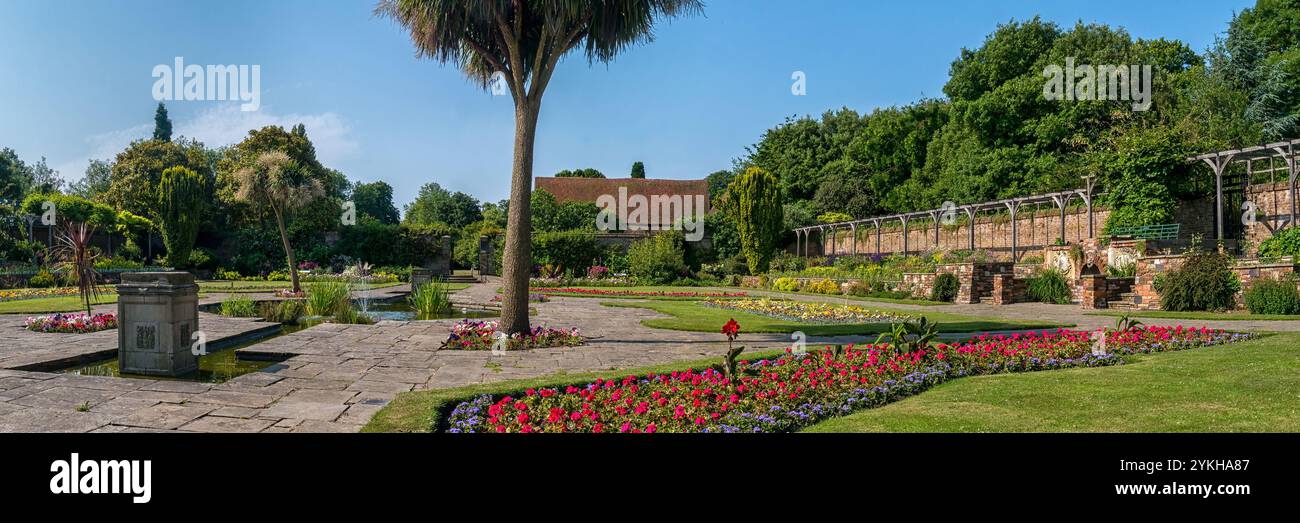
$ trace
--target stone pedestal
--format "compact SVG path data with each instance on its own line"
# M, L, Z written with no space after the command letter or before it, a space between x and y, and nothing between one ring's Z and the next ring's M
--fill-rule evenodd
M1105 276L1099 274L1081 275L1080 280L1082 291L1082 306L1086 309L1104 309L1108 308L1109 295L1109 286Z
M477 267L476 267L478 274L483 276L496 275L495 270L495 259L494 246L492 241L492 237L482 235L479 239L479 250Z
M179 272L156 272L124 273L116 289L119 295L118 308L118 356L121 373L169 376L178 376L198 371L198 357L191 352L191 335L199 328L197 302L198 288L191 273Z
M411 271L410 281L412 290L413 290L423 285L426 285L432 282L433 271L425 268L412 268Z

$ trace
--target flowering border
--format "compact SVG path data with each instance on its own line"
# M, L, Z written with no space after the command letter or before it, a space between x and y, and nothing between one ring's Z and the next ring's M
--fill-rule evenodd
M1123 355L1205 348L1249 339L1249 334L1190 328L1151 327L1107 333L1106 339L1113 352L1096 352L1091 332L1066 330L1005 336L984 334L956 344L941 344L908 353L886 345L828 349L800 354L789 352L781 357L741 363L741 372L734 383L716 368L596 380L587 384L525 390L521 393L471 397L455 405L437 429L449 432L789 432L834 416L883 405L923 391L936 384L965 376L1124 364Z

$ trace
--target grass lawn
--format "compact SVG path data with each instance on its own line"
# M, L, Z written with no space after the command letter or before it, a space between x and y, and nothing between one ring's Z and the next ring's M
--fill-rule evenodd
M710 307L694 301L629 301L625 302L601 302L607 307L637 307L650 309L674 317L643 320L641 324L654 328L701 332L718 332L722 325L732 318L741 324L741 332L764 333L780 333L802 331L809 335L834 335L875 334L888 330L889 322L858 324L813 324L796 322L740 311ZM940 332L962 332L1044 328L1054 328L1068 325L1044 321L1040 322L1021 322L991 319L937 312L924 312L925 317L939 324ZM907 311L883 308L872 308L880 311L918 315L917 311Z
M431 432L445 411L449 413L455 404L478 395L522 392L528 388L559 387L570 385L584 385L599 377L641 375L652 372L661 373L694 368L698 369L721 364L722 357L708 359L694 360L623 370L610 370L586 373L558 373L543 377L444 389L434 389L400 393L372 417L370 421L362 428L362 432ZM757 359L777 356L782 353L776 351L745 352L746 359ZM491 368L491 361L485 368Z
M671 286L624 286L618 287L580 286L562 287L587 290L645 292L684 293L696 292L701 293L728 293L743 292L745 289L738 289L703 287ZM562 296L588 298L681 301L699 300L699 297L654 296L627 296L587 294L563 292L543 292L548 296ZM529 292L537 292L531 288ZM748 298L756 295L749 294ZM498 293L502 292L498 288Z
M931 306L946 305L952 305L948 302L935 301L924 299L907 299L845 295L830 295L817 293L798 291L782 291L767 289L756 289L740 287L726 287L730 289L747 290L753 291L760 290L772 293L812 296L830 299L847 299L853 301L886 303Z
M825 421L805 429L811 432L1221 432L1300 431L1300 334L1286 333L1229 346L1137 356L1130 363L1117 366L962 378L940 385L917 396L888 405Z
M83 309L84 305L79 295L65 296L27 299L0 302L0 314L31 314L65 312L74 312ZM99 295L98 299L91 302L95 304L115 303L118 296L114 293L104 293Z
M1170 311L1156 310L1154 311L1101 311L1084 313L1087 315L1108 316L1118 317L1127 316L1138 318L1178 319L1201 320L1253 320L1276 321L1283 320L1300 321L1300 315L1252 314L1246 311L1209 312L1203 311L1176 312Z
M291 283L286 281L244 281L222 280L203 280L197 282L202 291L233 293L270 293L278 290L291 288ZM372 284L371 289L377 289L401 285L401 282ZM304 288L310 285L310 282L302 281L301 284Z

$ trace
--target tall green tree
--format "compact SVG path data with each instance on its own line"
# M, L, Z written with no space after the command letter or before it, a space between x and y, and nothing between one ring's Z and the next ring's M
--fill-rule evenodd
M205 180L196 172L184 167L177 166L164 170L158 188L161 207L158 222L170 265L180 268L189 266L190 254L196 240L206 198Z
M496 82L504 82L515 104L515 132L509 215L503 263L503 297L500 327L506 333L518 333L529 329L528 281L531 271L531 230L530 201L535 135L543 96L561 57L577 49L591 62L611 62L618 53L634 45L652 41L654 24L660 20L703 11L700 0L610 0L599 2L583 0L495 0L491 1L453 0L381 0L375 12L395 20L408 30L420 56L457 66L485 90Z
M282 151L263 152L250 164L235 171L234 178L236 185L235 198L269 211L273 214L278 229L290 272L293 291L298 293L301 289L294 253L285 224L290 214L324 195L324 187L320 180L312 177L295 161Z
M478 201L468 194L459 191L454 193L448 191L435 182L429 182L422 186L415 200L406 205L404 221L409 224L424 225L445 224L457 230L481 219L481 210Z
M163 103L159 102L155 114L155 128L153 132L153 139L158 141L169 142L172 136L172 124L167 111Z
M632 166L631 170L630 177L636 179L643 179L646 177L646 173L644 164L640 161L636 161Z
M393 187L382 180L370 183L358 183L353 187L352 198L358 213L367 215L385 224L397 224L400 219L399 213L393 202Z
M158 187L163 171L168 168L178 166L187 168L199 174L206 180L213 181L213 173L205 148L201 142L181 140L169 142L154 140L137 140L116 156L111 168L111 179L108 189L101 195L104 201L119 210L125 210L137 215L152 218L159 216L160 205Z
M90 160L82 179L72 184L69 190L74 194L87 198L94 199L107 192L112 183L112 163L102 160Z
M784 219L780 181L768 171L755 167L750 167L732 183L728 191L728 211L734 220L740 241L741 252L745 257L751 274L765 273L783 235Z

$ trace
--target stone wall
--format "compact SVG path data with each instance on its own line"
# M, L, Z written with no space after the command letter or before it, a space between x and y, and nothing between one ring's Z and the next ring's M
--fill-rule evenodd
M1060 235L1060 213L1054 207L1049 210L1045 206L1043 211L1033 212L1023 208L1017 215L1017 259L1054 243ZM908 252L913 254L931 251L963 250L969 248L969 226L963 219L953 226L940 226L938 242L936 244L934 222L917 220L909 223L907 238ZM976 249L987 250L1003 261L1010 260L1011 223L1008 215L985 215L976 217ZM879 252L876 250L876 229L868 224L858 226L857 255L902 253L903 235L901 224L896 221L881 227ZM831 241L831 234L828 230L824 239L814 233L807 245L813 255L837 254L846 255L854 253L851 230L843 229L836 232L834 250ZM1086 208L1079 206L1066 209L1066 242L1078 242L1088 238L1088 224ZM1094 209L1093 217L1096 235L1100 236L1101 230L1110 211L1097 205Z

